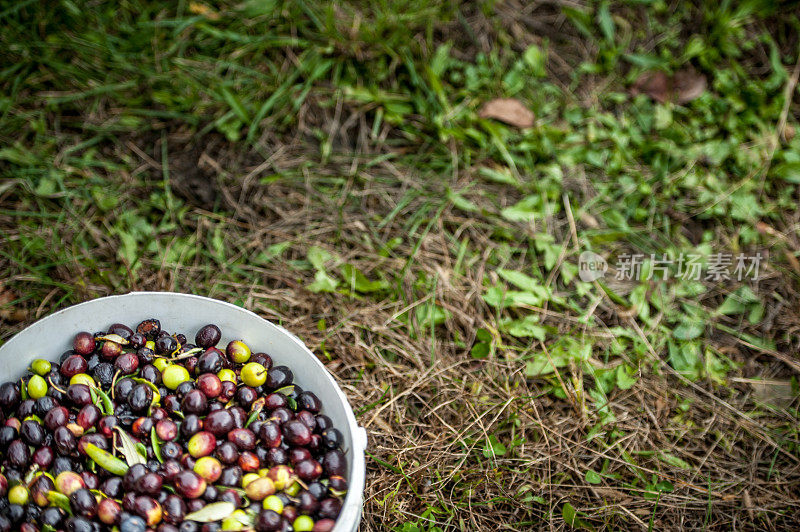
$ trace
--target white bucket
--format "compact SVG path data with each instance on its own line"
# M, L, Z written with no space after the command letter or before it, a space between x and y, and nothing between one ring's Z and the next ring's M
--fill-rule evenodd
M218 325L224 334L220 343L224 346L231 340L242 339L254 350L268 353L277 364L289 366L294 374L295 380L302 388L313 391L323 402L323 412L331 418L335 426L342 432L348 464L348 490L334 532L357 531L361 516L366 469L365 465L366 431L358 426L352 410L345 396L331 375L311 351L293 334L249 311L232 304L196 295L164 292L135 292L130 294L97 299L64 309L38 321L17 334L0 348L0 375L6 376L3 380L20 377L35 358L57 360L61 353L72 348L73 335L80 331L94 332L104 330L114 322L134 326L144 319L153 317L160 320L166 331L185 333L191 342L195 333L202 326L211 323Z

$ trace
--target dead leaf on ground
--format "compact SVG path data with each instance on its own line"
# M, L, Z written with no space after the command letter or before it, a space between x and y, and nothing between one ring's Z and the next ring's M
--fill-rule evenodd
M511 98L498 98L484 103L479 112L479 116L482 118L494 119L519 128L526 128L534 126L535 117L534 113L518 100Z
M644 94L661 104L670 101L680 104L685 104L701 96L707 88L707 77L693 68L685 68L676 72L672 77L661 71L651 71L642 73L630 89L631 95Z
M789 407L797 397L791 381L748 379L748 384L751 386L753 398L758 402L775 406L781 408Z
M13 307L12 304L18 297L10 290L5 288L4 283L0 282L0 319L1 319L11 322L19 322L25 320L27 315L26 310Z

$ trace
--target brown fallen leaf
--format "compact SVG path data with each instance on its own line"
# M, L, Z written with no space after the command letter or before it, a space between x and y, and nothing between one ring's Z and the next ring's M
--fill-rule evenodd
M631 95L644 94L661 104L670 101L683 105L701 96L707 88L707 77L693 68L689 67L676 72L671 77L662 71L651 71L642 73L630 89Z
M498 98L484 103L479 112L479 116L482 118L494 119L519 128L526 128L534 126L535 117L534 113L518 100L513 98Z
M9 322L16 322L25 321L27 314L24 309L13 308L12 304L18 297L10 290L5 288L4 283L0 282L0 318Z

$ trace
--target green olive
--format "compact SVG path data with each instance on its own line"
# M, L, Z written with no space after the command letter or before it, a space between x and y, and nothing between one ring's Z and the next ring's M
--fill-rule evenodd
M31 371L35 374L42 376L46 375L50 372L51 368L51 364L49 361L42 359L35 359L31 364Z
M282 514L284 506L282 500L276 495L270 495L264 499L262 504L263 508L268 510L272 510L279 514Z
M241 379L247 386L256 387L263 385L266 381L267 375L267 369L262 365L252 361L244 366L241 371Z
M313 530L314 526L314 522L312 518L308 516L304 515L299 515L294 521L292 525L294 532L309 532Z
M25 486L20 484L15 486L9 490L8 497L9 503L23 506L27 504L29 499L29 491Z
M250 359L251 351L249 347L241 340L230 341L227 347L226 352L229 358L230 358L235 362L239 364L244 364Z
M47 394L48 388L47 383L43 377L39 375L33 375L29 381L27 385L27 391L30 398L35 400L45 396Z
M185 367L178 364L174 364L166 367L163 371L162 376L163 384L168 388L174 390L182 383L191 379L188 371Z

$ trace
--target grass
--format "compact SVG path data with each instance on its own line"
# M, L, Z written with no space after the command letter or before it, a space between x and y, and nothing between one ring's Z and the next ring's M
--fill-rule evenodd
M800 182L797 87L800 18L794 8L761 2L723 2L701 7L661 2L552 3L402 1L326 3L316 1L164 4L136 0L87 8L66 0L54 7L27 1L1 8L0 65L0 247L2 340L56 308L106 294L148 289L199 293L242 304L300 334L335 374L371 436L363 530L417 530L563 528L788 528L800 521L797 377L799 249L796 185ZM648 279L615 278L625 255L696 255L705 272L717 253L763 255L758 279L681 279L675 264ZM659 102L629 90L644 72L684 73L689 65L707 81L707 91L684 103ZM535 127L520 130L479 116L481 104L496 97L517 98L536 114ZM590 249L612 265L603 282L583 282L578 274L578 256Z

